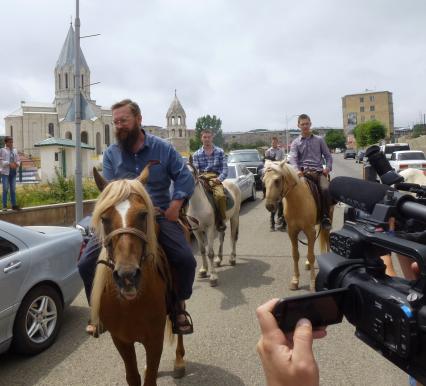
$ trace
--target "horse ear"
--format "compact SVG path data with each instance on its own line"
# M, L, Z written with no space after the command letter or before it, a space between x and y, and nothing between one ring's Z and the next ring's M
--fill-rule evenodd
M140 182L144 185L145 185L148 179L149 175L149 168L153 165L158 164L161 162L157 160L152 160L154 161L149 161L142 171L138 178L136 179Z
M193 158L192 154L190 154L189 159L189 161L188 161L190 165L193 165Z
M98 188L101 192L104 190L108 183L101 175L96 168L97 167L93 167L93 174L95 181L96 184Z

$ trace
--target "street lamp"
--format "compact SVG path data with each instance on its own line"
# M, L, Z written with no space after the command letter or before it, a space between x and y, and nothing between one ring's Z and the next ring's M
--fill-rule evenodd
M294 118L299 116L299 114L294 114L289 117L286 112L285 118L286 122L286 153L288 156L289 150L289 132L288 134L289 126L289 121Z

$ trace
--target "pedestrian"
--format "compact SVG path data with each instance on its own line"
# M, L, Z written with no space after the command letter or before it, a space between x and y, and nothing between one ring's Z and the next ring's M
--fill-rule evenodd
M226 230L226 198L222 181L227 178L228 168L225 158L224 150L213 144L213 132L207 129L201 130L201 137L202 147L193 154L193 164L203 178L207 179L208 183L212 190L216 206L216 226L218 231L222 232Z
M277 230L285 231L286 227L286 222L283 213L283 203L281 199L278 203L276 212L270 212L270 231L276 231L275 225L277 225ZM282 149L278 145L278 138L274 136L271 141L271 147L266 150L265 155L265 159L273 161L280 161L284 160L284 153ZM277 220L275 223L275 216L277 216ZM264 194L265 196L265 189Z
M6 212L7 208L8 193L10 194L10 198L11 206L13 210L18 210L20 209L16 201L16 181L17 171L20 165L20 159L19 155L17 151L13 146L13 138L10 136L6 136L4 141L5 143L5 147L0 149L0 171L2 182L2 210Z
M194 190L195 184L193 177L180 155L171 144L155 136L145 132L142 126L142 116L139 106L128 98L113 105L111 109L117 143L113 144L106 149L103 156L103 177L108 181L126 178L137 178L149 161L155 160L160 162L150 167L149 176L146 187L155 207L159 208L162 213L156 218L159 229L158 240L167 257L173 272L173 278L177 287L177 296L176 313L171 315L174 333L181 334L189 334L193 332L193 326L185 304L192 294L192 287L195 276L196 262L189 244L185 238L182 226L178 222L179 214L184 201L189 199ZM84 283L87 298L90 298L96 263L102 247L94 236L89 242L78 264L79 271ZM90 334L96 333L96 327L89 322L86 331ZM168 190L173 180L174 186L172 193Z
M331 230L331 220L329 216L331 204L331 197L329 193L329 174L332 169L332 156L323 138L319 136L315 135L311 132L311 118L306 114L301 114L298 118L298 126L301 131L301 135L292 142L290 153L290 162L296 169L299 176L306 176L315 181L319 189L321 198L320 219L322 228L326 230ZM323 168L323 158L325 159L326 164Z

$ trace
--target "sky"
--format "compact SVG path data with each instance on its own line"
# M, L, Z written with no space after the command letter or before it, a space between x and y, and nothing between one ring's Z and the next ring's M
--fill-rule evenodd
M166 126L165 116L175 90L186 112L188 128L194 128L198 117L208 114L221 117L224 132L258 129L281 130L287 126L296 127L296 114L309 113L314 126L343 127L341 96L367 90L393 92L395 125L403 127L417 123L426 112L426 30L425 26L426 4L425 0L263 0L80 0L81 35L102 34L97 37L82 39L81 47L91 71L91 82L101 82L91 87L91 96L100 106L109 106L124 98L135 99L142 108L144 124ZM2 0L0 31L0 133L4 132L4 117L19 108L20 101L51 103L54 98L54 68L75 12L75 0Z

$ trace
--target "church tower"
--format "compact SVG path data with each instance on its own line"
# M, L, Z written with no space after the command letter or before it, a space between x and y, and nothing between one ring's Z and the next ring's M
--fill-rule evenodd
M186 114L176 94L176 89L174 98L166 114L168 135L170 141L176 149L176 150L182 154L189 153L189 137L187 132L186 121Z
M56 64L54 72L55 76L55 102L60 116L64 116L70 103L73 99L75 94L75 73L74 58L75 54L74 35L74 28L71 24L60 54ZM80 79L78 80L82 89L82 93L88 101L90 98L90 71L82 51L80 50Z

